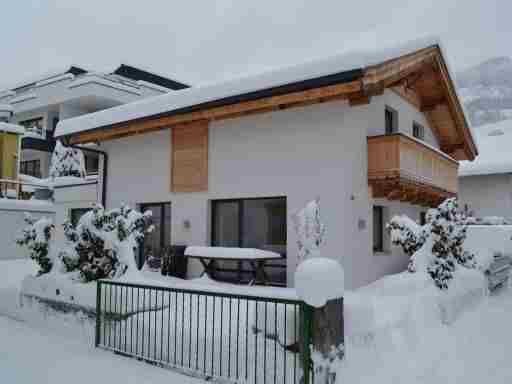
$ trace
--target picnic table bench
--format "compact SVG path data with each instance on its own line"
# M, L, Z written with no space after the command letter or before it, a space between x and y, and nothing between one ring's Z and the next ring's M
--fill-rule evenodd
M234 261L249 264L252 269L247 271L253 275L248 285L250 285L258 283L264 285L268 284L269 279L264 267L266 261L279 259L283 258L280 254L273 252L258 249L248 248L214 247L196 246L191 246L186 248L185 253L185 257L193 259L198 259L202 265L204 269L201 276L205 274L209 277L213 279L217 261Z

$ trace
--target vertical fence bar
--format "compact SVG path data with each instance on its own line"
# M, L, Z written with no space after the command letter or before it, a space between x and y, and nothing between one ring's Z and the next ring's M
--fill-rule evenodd
M100 344L101 318L101 281L98 281L97 284L96 308L96 320L95 341L95 346L96 348Z
M312 308L308 305L302 302L301 309L302 307L303 327L303 371L304 377L303 384L310 384L311 364L311 352L310 348L311 342L312 318Z

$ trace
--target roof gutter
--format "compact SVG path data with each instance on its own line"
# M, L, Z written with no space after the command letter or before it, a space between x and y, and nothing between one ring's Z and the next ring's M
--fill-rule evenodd
M69 144L69 140L64 140L63 145L66 147L77 149L83 151L97 154L103 157L103 168L101 173L102 177L102 186L101 203L104 208L106 208L106 203L107 183L108 161L108 154L104 151L96 149L89 148L78 145Z

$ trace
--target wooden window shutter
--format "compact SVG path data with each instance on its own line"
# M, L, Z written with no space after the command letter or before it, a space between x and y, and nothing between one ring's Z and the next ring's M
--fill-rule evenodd
M171 192L199 192L208 190L208 122L199 122L201 123L190 124L182 126L176 126L172 128L172 141L171 146L172 150L171 163Z

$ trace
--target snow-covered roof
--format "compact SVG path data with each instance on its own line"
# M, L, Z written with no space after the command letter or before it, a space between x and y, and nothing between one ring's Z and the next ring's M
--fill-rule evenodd
M20 134L24 134L25 132L25 128L22 126L14 124L2 122L0 122L0 132L6 132Z
M508 119L497 123L487 125L474 129L474 136L479 148L479 156L473 161L460 161L459 176L467 176L506 173L512 173L512 119Z
M437 37L428 37L408 42L402 45L380 50L349 52L284 68L269 71L255 75L232 79L224 82L194 87L137 101L94 113L60 121L57 126L55 133L56 137L69 135L97 128L178 110L214 101L303 81L363 68L385 62L389 60L409 54L428 47L442 45Z

